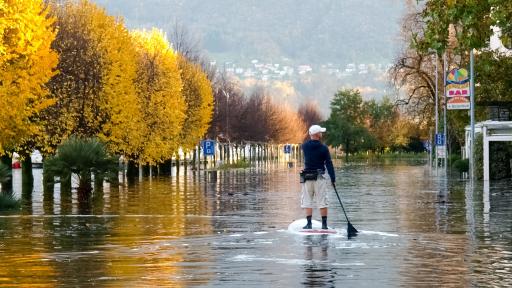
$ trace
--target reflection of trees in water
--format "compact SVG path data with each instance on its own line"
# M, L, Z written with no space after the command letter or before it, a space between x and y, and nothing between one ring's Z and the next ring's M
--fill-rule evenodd
M51 287L51 280L55 278L56 273L55 266L53 262L42 260L48 258L48 251L45 247L41 247L41 243L47 235L41 226L43 219L28 216L16 218L6 218L0 219L0 255L2 255L2 260L0 264L0 286L12 286L15 284L22 286L37 285L43 287Z
M185 286L187 281L207 282L214 275L200 274L189 280L181 263L207 263L211 261L207 247L194 247L196 253L192 254L187 253L187 247L180 245L172 245L173 241L185 236L211 234L211 226L210 219L206 217L193 217L207 215L206 201L202 190L189 179L181 178L161 178L145 179L119 193L112 194L109 200L110 209L121 215L112 222L110 244L114 245L113 249L105 250L106 258L111 260L108 267L107 275L117 275L121 277L113 283L129 286L149 285L178 287ZM206 271L208 267L197 264L193 268ZM118 197L127 197L120 201Z
M299 202L295 203L290 203L295 206L286 207L282 207L281 192L291 189L299 190L298 176L294 174L290 176L289 172L285 170L275 171L268 173L268 167L273 163L258 163L262 166L253 167L249 169L243 169L219 171L215 180L203 183L207 196L207 200L212 210L211 214L221 216L234 216L234 218L224 218L216 219L213 224L215 230L222 230L229 228L239 229L242 231L259 231L268 229L267 224L281 220L287 223L293 219L295 212L300 211ZM244 222L238 222L236 217L240 216L238 211L243 211L244 215ZM254 219L247 220L251 215Z
M102 285L106 283L127 283L128 286L153 285L179 286L180 280L203 283L214 277L208 273L194 274L194 278L186 278L187 271L182 269L181 262L196 263L194 269L208 271L208 267L199 263L210 263L208 247L194 249L194 254L187 253L187 247L171 245L170 240L189 235L211 234L211 219L207 217L194 217L194 215L203 216L208 214L207 202L199 185L187 178L166 178L145 179L130 187L110 188L106 186L105 191L95 190L87 209L96 216L75 216L71 214L81 211L72 191L55 192L61 194L55 198L52 190L43 191L42 199L27 197L33 193L21 193L26 202L23 207L23 214L33 214L32 205L39 205L38 201L42 200L42 208L46 216L0 219L0 225L5 234L0 243L0 250L5 260L0 265L0 278L12 280L14 276L22 284L58 282L67 285ZM60 215L50 216L55 213L54 207L59 207L57 211Z
M466 219L464 210L464 191L447 191L446 185L440 180L437 185L423 175L424 168L412 169L406 166L397 168L393 178L398 205L399 225L403 231L408 231L414 235L408 236L407 248L404 253L405 257L398 263L406 285L464 285L466 276L469 272L464 259L465 250L468 244L466 236L460 233L460 229L466 225ZM417 179L428 179L422 182Z

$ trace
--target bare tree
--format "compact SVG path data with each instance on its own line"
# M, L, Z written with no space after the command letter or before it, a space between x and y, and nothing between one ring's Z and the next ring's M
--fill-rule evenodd
M299 106L298 113L300 116L302 120L307 127L310 127L311 125L318 124L323 121L323 117L322 117L317 104L313 102L307 102Z
M214 81L217 73L216 74L217 69L203 52L201 43L200 39L190 32L186 26L176 21L171 29L170 40L172 44L175 51L184 57L189 61L194 63L200 65L210 81Z
M404 107L407 112L414 116L421 122L427 122L431 121L435 103L435 56L410 47L406 47L397 59L389 72L390 81L399 90L400 94L397 100L397 104ZM423 29L421 15L417 12L410 12L404 19L402 27L402 34L404 43L412 43L414 36L422 35ZM438 65L442 65L441 61L438 58ZM441 73L439 79L443 78Z

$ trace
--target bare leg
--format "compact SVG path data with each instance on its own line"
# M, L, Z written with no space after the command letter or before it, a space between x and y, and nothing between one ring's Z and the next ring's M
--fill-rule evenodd
M328 208L320 208L320 212L321 216L327 216L328 212Z
M313 210L312 208L305 208L306 216L312 216Z

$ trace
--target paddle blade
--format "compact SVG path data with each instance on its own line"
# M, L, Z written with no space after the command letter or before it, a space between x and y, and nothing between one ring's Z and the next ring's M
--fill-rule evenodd
M358 232L356 228L349 222L348 221L347 232L348 238L351 238L357 236Z

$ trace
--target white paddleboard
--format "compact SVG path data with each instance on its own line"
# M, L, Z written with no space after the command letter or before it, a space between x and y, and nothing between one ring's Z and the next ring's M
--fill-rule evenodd
M303 227L307 224L307 220L305 219L299 219L291 223L288 227L288 231L292 233L300 234L305 235L312 235L333 234L339 234L339 231L336 230L330 227L327 227L330 229L321 229L321 222L320 222L316 220L312 220L312 229L303 229Z

